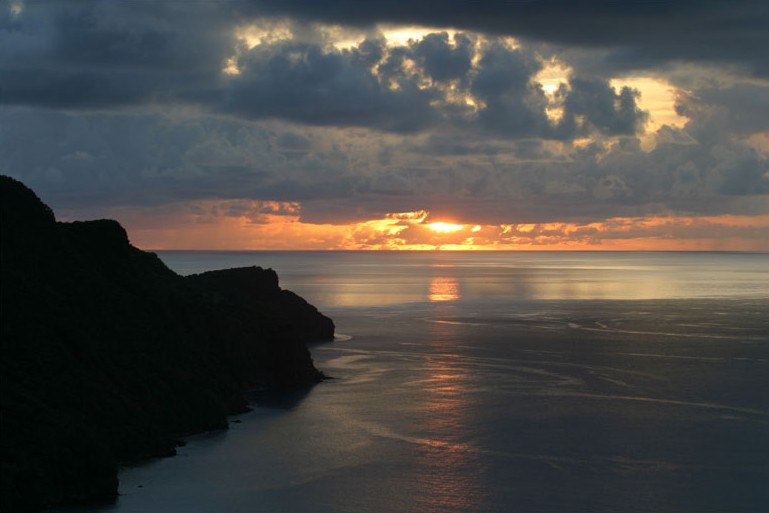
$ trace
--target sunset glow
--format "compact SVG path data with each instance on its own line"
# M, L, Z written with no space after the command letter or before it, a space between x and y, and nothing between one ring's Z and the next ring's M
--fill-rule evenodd
M769 343L769 0L392 0L0 0L0 197L3 368L13 392L0 400L17 432L1 445L3 511L59 511L73 501L96 512L234 510L337 512L762 511L769 513L766 448L769 400L765 393ZM148 463L123 473L121 464L172 452L180 434L193 436L176 464ZM252 401L256 406L230 434L196 448L195 432L229 424Z
M428 228L436 232L441 233L452 233L463 229L465 225L457 224L453 224L442 222L435 222L427 225Z
M176 206L174 215L164 212L167 225L158 223L159 215L147 210L141 215L125 211L115 211L113 215L127 220L133 228L130 232L131 242L145 249L336 250L482 250L489 251L512 250L674 250L697 251L769 251L769 240L763 235L769 232L769 216L653 217L620 217L601 222L577 223L526 223L490 225L425 222L430 214L426 211L391 213L382 218L347 224L312 223L301 220L301 206L293 203L268 202L244 204L236 202L198 203ZM726 231L736 236L726 238L712 235Z
M242 9L219 2L44 2L39 4L13 0L5 8L14 30L0 31L0 67L10 79L3 82L0 104L0 171L28 184L67 219L116 218L143 248L432 250L481 249L643 249L768 251L769 181L769 93L761 32L738 30L698 3L662 15L632 1L593 19L594 11L569 4L555 11L538 2L451 3L434 10L407 3L395 10L373 5L353 14L342 3L260 2ZM747 5L733 14L758 26L765 12ZM660 22L652 39L637 15ZM73 93L62 94L61 84L78 84ZM545 23L547 16L571 20L567 23ZM82 48L99 48L102 53L82 53ZM693 45L682 33L700 37Z

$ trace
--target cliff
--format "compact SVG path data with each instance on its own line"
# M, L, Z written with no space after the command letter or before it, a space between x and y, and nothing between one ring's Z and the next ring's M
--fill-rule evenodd
M227 427L226 416L246 409L243 392L249 388L306 386L321 379L304 342L333 339L334 323L294 293L280 289L275 272L255 267L211 272L182 278L167 268L156 255L132 247L124 229L115 221L60 223L31 190L12 178L0 175L0 511L30 511L56 504L111 499L117 494L117 463L153 456L173 454L177 438L184 433Z

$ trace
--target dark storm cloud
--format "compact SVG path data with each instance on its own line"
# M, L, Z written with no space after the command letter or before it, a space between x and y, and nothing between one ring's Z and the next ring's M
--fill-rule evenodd
M279 156L269 152L271 134L262 128L213 120L173 121L162 116L80 115L10 109L3 109L0 123L0 172L15 176L40 192L43 197L53 192L52 203L59 207L156 204L169 201L215 197L233 197L246 180L250 188L258 187L264 179L260 167L254 168L246 165L257 161L262 166L278 167Z
M204 97L218 86L222 65L235 43L226 6L215 6L208 2L196 2L189 5L185 2L92 2L63 0L59 2L24 2L21 13L12 17L5 8L1 15L8 20L0 25L0 103L19 104L78 109L99 109L116 106Z
M668 215L672 212L689 215L754 214L765 212L766 205L750 199L769 193L769 159L733 137L726 127L699 140L701 127L711 125L706 111L698 114L684 129L666 127L653 150L642 150L638 138L624 137L609 145L598 143L564 153L551 151L541 140L524 140L505 145L503 140L474 141L460 133L425 139L424 145L410 148L414 155L420 155L407 166L392 165L380 176L370 181L370 191L381 193L385 184L396 201L408 205L408 198L420 198L422 207L436 214L450 215L469 223L492 224L503 222L537 222L566 220L590 222L620 216ZM447 148L452 158L445 158Z
M417 145L413 144L407 147L409 151L454 157L471 156L475 157L488 156L492 156L509 150L509 143L504 143L497 141L490 141L485 137L473 137L468 134L464 134L460 137L452 133L436 133L429 136L426 142Z
M648 115L637 106L639 92L625 86L618 93L606 80L575 77L570 79L568 88L564 86L557 92L558 102L563 109L563 114L559 122L551 122L546 113L549 103L543 90L531 79L542 69L542 63L534 54L521 49L512 49L500 44L493 44L482 53L477 72L471 77L469 90L485 104L478 114L480 126L485 129L511 137L539 137L551 139L570 139L596 132L606 135L631 135L641 132Z
M473 41L464 34L456 34L453 39L454 46L449 44L449 38L446 32L429 34L416 44L414 50L414 56L423 66L425 71L432 79L437 81L464 78L470 69L473 55Z
M405 134L449 123L514 137L540 137L566 139L594 130L607 134L629 134L640 127L634 95L624 90L617 96L606 84L585 93L588 82L576 82L566 101L566 114L559 126L553 127L546 114L547 98L531 79L543 66L534 53L492 42L477 50L474 37L462 34L433 33L402 47L386 48L384 39L370 38L347 50L294 39L260 44L249 49L235 39L234 29L243 19L238 17L237 2L109 2L62 1L24 4L23 12L5 22L0 31L0 103L74 110L106 110L142 105L158 106L184 104L251 120L280 119L321 126L358 126ZM476 114L463 105L447 103L446 82L455 81L455 94L474 94L483 104ZM222 71L234 55L239 74L224 75ZM579 126L573 118L586 117L592 126Z
M402 132L414 131L429 125L435 115L428 103L437 96L431 91L419 89L414 81L401 81L398 91L390 91L380 83L368 68L358 64L367 61L367 53L355 51L325 51L317 45L293 42L284 42L271 45L257 45L237 60L241 73L230 78L222 109L234 115L255 119L264 118L281 118L315 125L364 126Z
M569 160L557 159L538 143L516 144L514 148L491 155L480 153L443 160L432 166L425 150L414 147L413 152L423 157L403 166L393 166L365 181L357 180L356 193L343 200L331 211L322 203L308 202L303 209L303 219L338 222L351 212L379 214L382 209L386 212L426 209L436 218L459 219L466 223L493 224L516 222L528 223L565 221L594 222L614 217L681 214L688 215L757 214L765 211L765 204L751 200L769 192L769 161L752 150L726 141L713 147L696 144L661 144L652 152L642 151L636 139L627 139L609 149L586 148L572 153ZM462 152L472 152L472 146L464 145ZM510 161L511 156L525 159ZM379 210L372 211L374 205L379 205ZM427 148L436 142L430 139Z
M213 118L168 117L159 115L76 114L4 108L0 110L0 173L13 176L29 185L56 208L159 205L168 202L208 199L239 199L294 201L321 198L342 198L352 191L349 157L332 144L319 144L297 131L271 130L252 123Z
M301 201L303 221L343 223L382 217L385 213L423 209L468 223L493 224L516 222L578 221L591 222L619 216L678 213L704 215L760 213L765 207L749 199L769 192L769 160L722 132L698 141L700 125L708 125L703 111L684 129L668 128L653 151L642 151L636 138L625 138L609 147L599 143L564 153L555 151L539 139L513 141L469 136L460 131L421 138L389 136L390 142L380 143L375 133L359 138L357 145L337 136L323 138L320 129L284 128L267 129L256 124L218 119L170 118L163 116L77 115L4 108L0 113L0 172L18 178L32 187L55 208L84 209L95 212L117 206L148 206L202 199ZM378 164L375 157L381 148L401 141L389 164Z
M711 87L696 89L696 97L687 99L678 106L684 112L688 110L706 108L722 110L724 118L720 122L726 122L730 130L740 135L751 134L769 130L769 84L751 84L743 83L720 88Z
M204 199L235 201L226 215L282 213L247 201L301 201L303 221L343 223L383 217L388 212L425 210L464 222L486 224L557 221L593 222L620 216L679 213L702 215L766 213L769 167L766 154L745 144L746 137L769 129L769 88L760 80L708 75L709 68L698 68L691 83L675 82L690 92L679 97L678 112L689 119L685 128L662 127L654 150L642 150L638 139L648 121L636 89L611 87L612 71L685 61L742 63L758 73L765 64L766 10L759 2L697 2L413 1L396 8L391 2L344 2L146 1L102 2L65 0L25 2L21 15L11 17L0 3L0 105L0 171L25 181L55 208L106 209L114 205L141 207ZM525 36L518 46L503 38L463 32L434 33L401 46L390 46L374 28L362 42L339 50L318 34L299 31L318 19L361 26L380 21L400 21ZM251 47L234 37L234 29L266 13L305 17L306 23L293 22L294 38L267 38ZM536 81L549 55L574 70L555 93L549 96ZM554 108L562 112L557 122L547 115ZM229 75L221 71L229 65L240 71Z
M63 1L58 3L25 4L21 14L12 19L4 9L4 22L0 28L0 103L78 110L103 109L149 104L187 103L249 119L281 118L317 125L364 126L407 132L428 126L436 117L428 102L436 97L432 91L418 89L412 77L399 77L399 91L391 91L377 80L369 69L383 57L383 41L367 40L351 52L325 51L320 45L291 41L258 45L250 50L240 47L233 33L238 20L226 9L235 3L199 2L116 2L112 3ZM443 66L453 67L449 75L458 73L456 57L442 55L433 41L422 48L421 56L434 73L447 75ZM226 80L221 71L238 48L241 54L236 62L243 72Z
M640 132L647 118L647 114L639 109L636 102L639 96L639 92L624 86L618 93L605 81L577 78L572 78L570 82L570 91L565 95L564 108L564 120L563 125L573 127L578 117L584 116L589 124L603 134L612 135L631 135Z
M488 0L481 2L470 0L411 0L396 4L389 0L370 0L363 9L357 0L338 0L319 2L312 0L255 0L251 5L251 11L297 17L305 19L363 26L384 22L450 27L520 37L562 45L612 49L608 57L612 64L622 69L636 69L673 61L717 62L743 65L756 74L768 75L769 68L764 49L769 46L769 3L753 0L702 0L637 1L593 0L576 2L572 0Z
M303 153L309 151L312 146L312 141L306 137L296 132L286 132L279 134L275 141L277 149L282 151Z
M520 50L511 50L499 44L494 44L484 52L479 64L479 70L472 80L470 88L473 94L482 100L485 104L478 114L481 125L493 131L519 136L543 135L549 126L545 110L546 104L543 92L531 84L531 77L541 69L540 63L530 55Z

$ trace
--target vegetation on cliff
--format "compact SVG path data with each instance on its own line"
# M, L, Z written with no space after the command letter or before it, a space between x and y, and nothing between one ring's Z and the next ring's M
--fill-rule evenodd
M257 267L216 271L183 278L167 268L156 255L131 247L124 229L114 220L60 223L30 189L10 177L0 176L0 511L25 511L71 502L114 498L117 491L117 463L151 456L173 454L177 437L190 432L226 427L226 416L246 409L243 391L256 387L306 386L323 378L314 366L305 341L333 339L334 323L294 293L280 289L275 272Z

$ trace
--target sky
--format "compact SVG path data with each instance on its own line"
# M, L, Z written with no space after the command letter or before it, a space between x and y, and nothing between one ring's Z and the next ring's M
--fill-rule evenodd
M769 252L769 2L757 0L367 0L0 0L0 172L23 181L52 207L60 220L115 218L126 228L133 244L146 249L704 250Z

